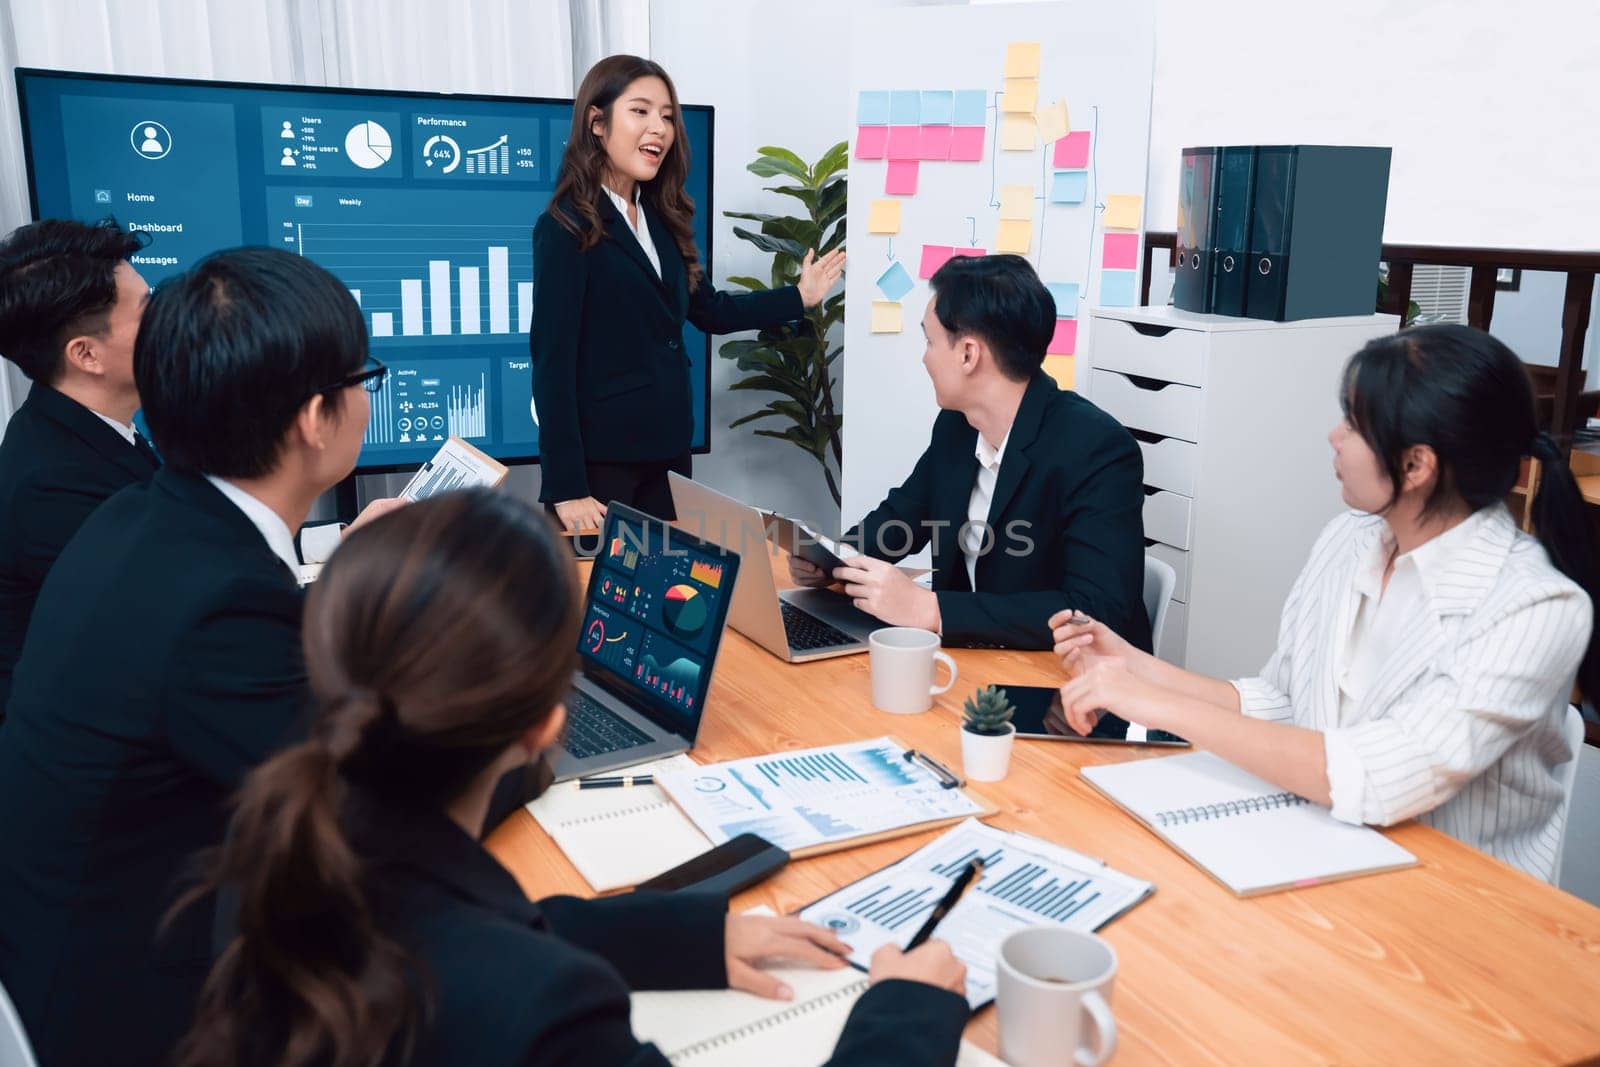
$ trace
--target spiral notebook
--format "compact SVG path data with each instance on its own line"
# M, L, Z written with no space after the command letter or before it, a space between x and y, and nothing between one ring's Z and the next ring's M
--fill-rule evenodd
M1334 820L1328 809L1258 778L1207 752L1191 753L1083 768L1082 776L1222 884L1241 897L1414 866L1418 861L1414 855L1374 830Z
M631 1025L639 1041L653 1042L671 1063L691 1067L816 1067L829 1059L856 999L869 987L866 976L851 966L835 971L795 968L773 968L795 993L791 1001L768 1000L735 990L637 993L632 996ZM963 1041L956 1067L1001 1067L1001 1061L973 1045Z
M635 886L709 850L713 845L656 785L580 790L576 779L555 785L526 808L597 892ZM628 768L624 773L632 775L692 772L698 765L682 753L668 758Z

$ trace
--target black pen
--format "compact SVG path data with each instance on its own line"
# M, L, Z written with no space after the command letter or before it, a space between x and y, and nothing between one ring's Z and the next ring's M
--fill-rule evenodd
M578 789L614 788L653 784L653 775L636 775L633 776L595 777L578 780Z
M967 888L976 880L983 870L983 864L978 858L970 861L941 900L935 906L929 917L912 938L904 951L909 952L921 945L931 936L938 924L957 903Z

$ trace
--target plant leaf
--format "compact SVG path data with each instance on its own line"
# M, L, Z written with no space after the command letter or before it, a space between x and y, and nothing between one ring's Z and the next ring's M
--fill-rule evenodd
M794 163L784 159L768 156L764 156L747 165L748 171L760 177L788 176L803 183L809 188L811 184L809 169L802 164Z
M732 284L741 286L746 289L753 291L764 291L768 290L768 285L759 279L748 276L728 276L727 281Z

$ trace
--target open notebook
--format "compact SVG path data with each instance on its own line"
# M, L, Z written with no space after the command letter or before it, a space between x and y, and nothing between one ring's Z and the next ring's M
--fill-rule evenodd
M1416 857L1372 829L1336 821L1326 809L1258 778L1206 751L1083 768L1083 777L1240 897L1416 865Z
M576 779L555 785L526 807L596 892L634 886L710 850L712 844L656 785L621 788L580 790ZM625 774L636 775L694 771L698 766L683 753L669 758L627 768Z
M867 977L851 966L833 971L796 968L773 968L794 991L793 1001L768 1000L734 990L636 993L632 996L631 1026L639 1040L653 1042L672 1063L693 1067L816 1067L829 1059L855 1001L868 987ZM963 1041L956 1067L1000 1067L1001 1062L977 1047Z

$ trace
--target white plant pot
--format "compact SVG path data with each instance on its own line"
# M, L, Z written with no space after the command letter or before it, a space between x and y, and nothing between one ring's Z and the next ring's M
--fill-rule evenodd
M1015 736L1015 725L1007 724L1007 733L1000 735L977 735L962 727L961 736L963 765L966 779L977 781L1000 781L1007 775Z

